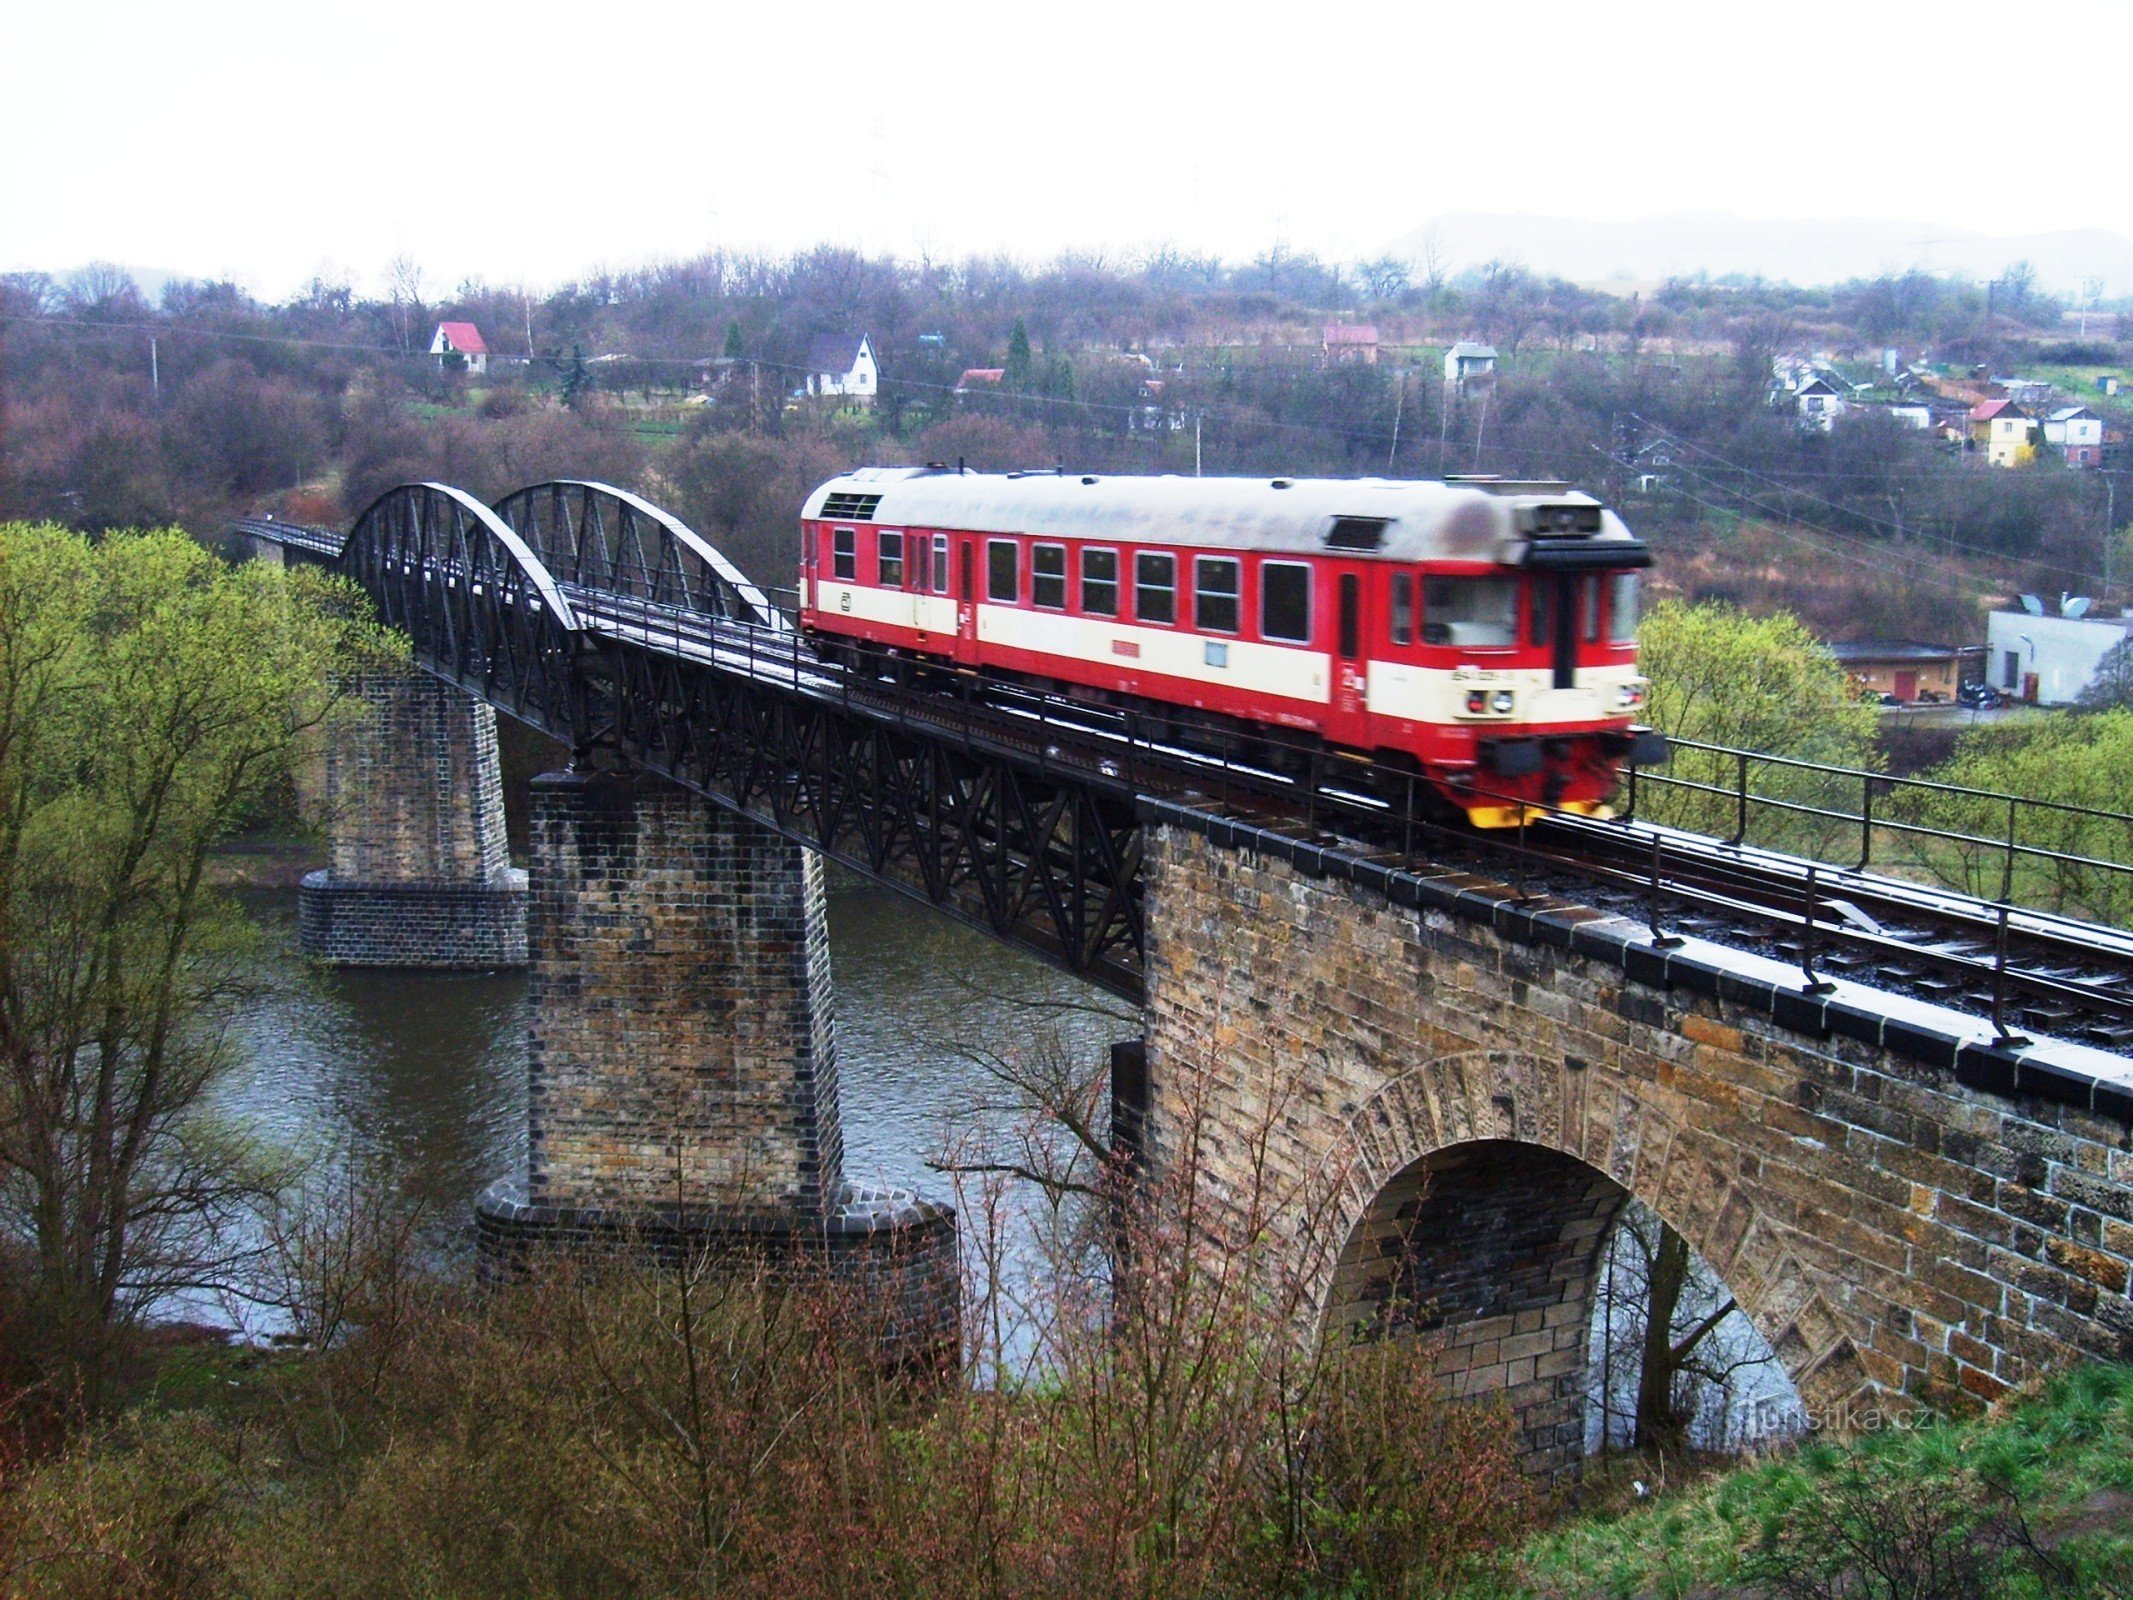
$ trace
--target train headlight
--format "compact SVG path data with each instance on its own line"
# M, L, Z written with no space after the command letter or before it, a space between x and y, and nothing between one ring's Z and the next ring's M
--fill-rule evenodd
M1467 693L1465 701L1466 710L1469 715L1484 715L1487 709L1487 692L1482 690L1472 690Z
M1499 690L1494 693L1491 703L1491 709L1498 714L1508 714L1513 710L1515 703L1514 693L1509 690Z
M1642 682L1621 684L1618 693L1618 708L1625 710L1634 709L1642 705L1646 697L1646 687Z

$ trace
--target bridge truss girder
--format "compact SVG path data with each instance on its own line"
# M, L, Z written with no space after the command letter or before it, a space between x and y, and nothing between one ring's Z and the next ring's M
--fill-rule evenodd
M887 706L753 673L592 626L572 597L597 610L610 597L685 613L723 628L756 626L786 660L799 644L757 591L669 515L601 485L557 483L517 492L491 508L445 484L403 485L371 504L332 558L319 532L248 520L241 529L347 574L368 592L384 620L407 635L419 666L569 745L577 763L624 765L667 778L1136 1002L1142 993L1141 827L1131 789L1050 766L1040 754L894 713ZM574 574L560 580L542 550Z

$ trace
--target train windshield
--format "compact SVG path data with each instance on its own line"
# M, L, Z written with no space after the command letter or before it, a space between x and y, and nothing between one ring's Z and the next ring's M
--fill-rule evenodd
M1424 581L1422 641L1429 645L1474 646L1510 646L1517 642L1518 581L1508 577L1463 577L1428 575Z
M1625 644L1634 642L1639 616L1639 581L1636 573L1616 573L1610 580L1609 624L1608 635L1610 643Z

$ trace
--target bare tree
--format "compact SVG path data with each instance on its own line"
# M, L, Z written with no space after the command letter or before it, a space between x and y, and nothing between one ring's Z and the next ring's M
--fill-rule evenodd
M401 251L386 264L386 283L395 331L403 352L411 351L414 338L426 316L423 269L411 255Z
M1678 1454L1694 1446L1730 1446L1752 1431L1739 1415L1744 1387L1772 1390L1780 1387L1772 1352L1740 1314L1736 1300L1680 1234L1641 1202L1629 1202L1610 1236L1601 1262L1594 1314L1595 1363L1591 1390L1599 1416L1599 1445L1604 1449L1619 1444L1659 1456Z

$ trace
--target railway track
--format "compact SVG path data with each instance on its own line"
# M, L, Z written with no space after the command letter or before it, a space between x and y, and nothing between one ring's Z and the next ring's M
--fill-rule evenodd
M596 589L563 588L582 625L617 642L676 655L877 718L1074 776L1125 801L1149 795L1202 808L1430 877L1463 876L1525 902L1543 899L1642 921L1659 944L1686 936L1798 965L1806 990L1839 977L1990 1019L2004 1038L2042 1035L2133 1056L2133 934L1646 824L1556 815L1516 830L1485 834L1421 816L1421 787L1409 774L1274 736L1240 740L1234 726L1168 709L1159 716L1101 706L969 674L930 674L950 692L912 686L910 664L886 658L843 663L819 657L794 630L718 619ZM331 536L283 527L271 535L309 555L331 559Z

